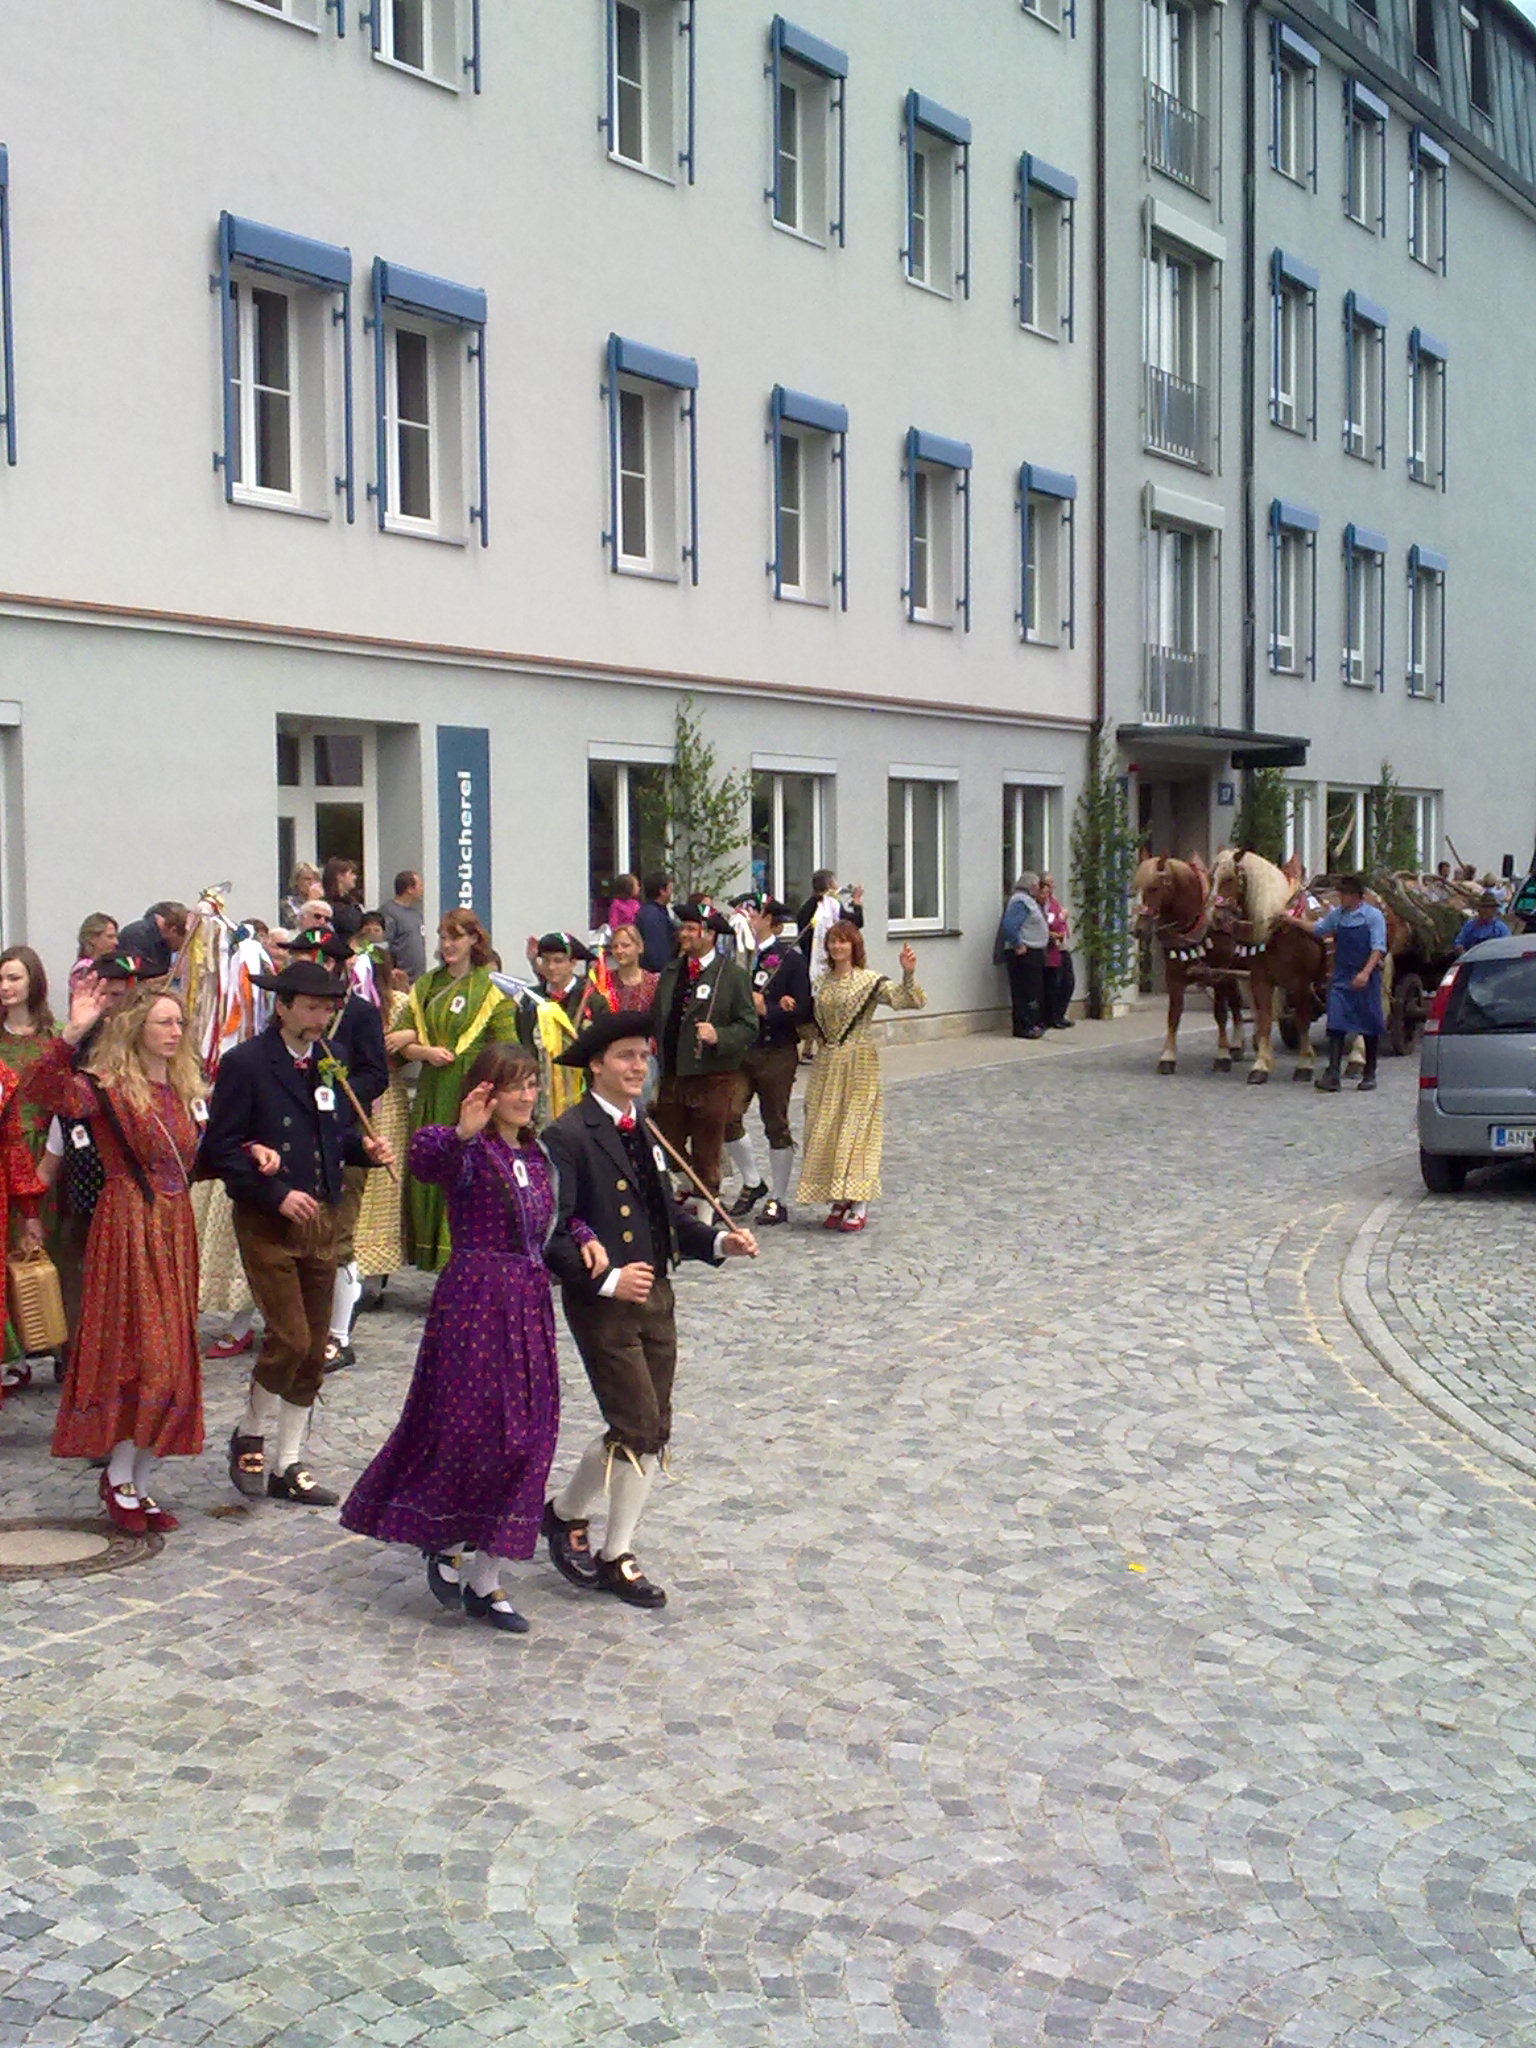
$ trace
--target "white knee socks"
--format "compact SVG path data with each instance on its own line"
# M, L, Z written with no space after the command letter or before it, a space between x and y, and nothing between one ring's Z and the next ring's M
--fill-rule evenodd
M744 1187L751 1187L759 1184L759 1176L752 1139L744 1134L741 1139L728 1142L724 1148L730 1161L740 1176Z
M611 1561L632 1551L635 1534L654 1481L657 1460L654 1455L644 1455L639 1462L640 1470L622 1453L614 1462L610 1485L608 1519L600 1556Z
M794 1158L793 1147L771 1150L769 1167L772 1197L783 1204L787 1201Z
M608 1456L605 1438L599 1435L585 1448L568 1484L553 1500L555 1514L566 1522L587 1520L602 1502L606 1487Z
M138 1491L134 1478L136 1447L131 1438L115 1444L108 1462L108 1482L114 1489Z
M279 1397L257 1383L254 1378L250 1383L247 1406L239 1431L241 1435L264 1437L270 1433L277 1420L280 1404Z
M476 1551L468 1562L467 1575L462 1580L477 1597L484 1598L500 1591L500 1573L502 1560L493 1554L483 1551Z
M344 1346L349 1338L354 1313L362 1291L362 1284L356 1260L337 1266L334 1282L330 1329L331 1339Z
M311 1416L311 1409L284 1401L278 1401L276 1448L272 1466L279 1475L300 1459L307 1427Z

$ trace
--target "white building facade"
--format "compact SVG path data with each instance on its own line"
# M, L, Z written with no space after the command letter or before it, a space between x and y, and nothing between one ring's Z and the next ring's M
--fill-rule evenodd
M798 903L817 865L864 884L872 958L912 938L937 1018L971 1016L1001 1000L990 947L1007 870L1064 857L1093 703L1091 565L1094 283L1078 225L1090 205L1091 46L1052 14L969 0L941 39L922 0L816 0L794 18L711 0L483 0L244 0L69 0L46 14L8 2L5 148L13 464L0 469L4 929L61 962L78 918L230 881L232 911L271 916L292 860L351 854L380 901L398 867L423 869L431 909L472 901L511 960L531 930L583 926L616 872L658 865L644 795L669 764L677 705L689 696L722 766L753 778L741 873Z

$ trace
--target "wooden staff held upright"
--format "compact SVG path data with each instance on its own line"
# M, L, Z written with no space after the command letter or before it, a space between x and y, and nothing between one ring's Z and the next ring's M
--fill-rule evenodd
M329 1065L330 1077L334 1079L349 1103L365 1136L377 1142L379 1135L369 1116L362 1106L350 1084L344 1067L326 1038L322 1035L318 1041L323 1058ZM393 1163L385 1161L385 1168L394 1184L399 1185L399 1178Z

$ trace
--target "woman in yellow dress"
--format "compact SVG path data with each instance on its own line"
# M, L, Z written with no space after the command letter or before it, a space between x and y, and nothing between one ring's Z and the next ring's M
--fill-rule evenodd
M870 1033L875 1011L881 1002L899 1011L924 1009L927 997L915 981L916 954L904 944L899 957L903 976L899 984L867 968L862 932L849 921L840 921L825 934L828 971L815 996L815 1019L824 1042L809 1073L799 1201L831 1204L823 1227L852 1233L866 1228L868 1203L881 1195L880 1170L883 1136L883 1094L878 1051Z
M439 965L418 980L410 993L408 1016L411 1037L401 1050L404 1059L421 1063L412 1120L413 1131L432 1125L455 1122L466 1075L483 1045L517 1041L517 1006L491 981L489 938L475 913L460 909L449 912L439 924ZM405 1190L406 1254L413 1266L437 1273L447 1264L451 1251L444 1192L440 1186L408 1177Z
M405 976L389 966L390 954L374 953L375 975L383 983L381 1012L390 1076L389 1088L375 1102L370 1116L376 1130L389 1144L396 1160L405 1161L411 1122L410 1094L406 1076L406 1048L416 1037L410 1014L410 986ZM355 1255L360 1279L382 1283L364 1295L381 1293L383 1283L404 1264L403 1193L391 1176L380 1170L368 1174L354 1238Z

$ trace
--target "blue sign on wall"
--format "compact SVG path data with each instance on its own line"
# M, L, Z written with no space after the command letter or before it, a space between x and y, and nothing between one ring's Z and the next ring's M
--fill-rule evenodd
M437 728L439 852L442 915L456 909L472 909L489 930L491 919L491 821L488 729L449 726Z
M1234 783L1223 781L1218 783L1217 803L1219 807L1226 807L1235 805L1236 797L1236 787Z

